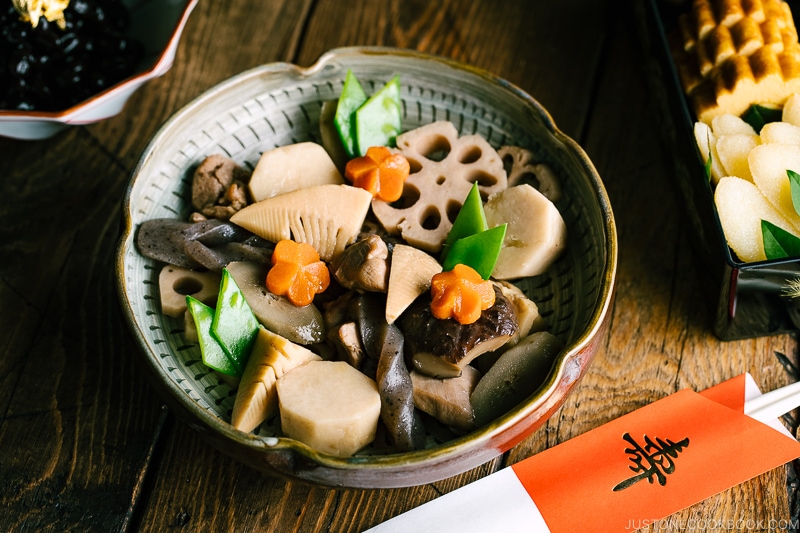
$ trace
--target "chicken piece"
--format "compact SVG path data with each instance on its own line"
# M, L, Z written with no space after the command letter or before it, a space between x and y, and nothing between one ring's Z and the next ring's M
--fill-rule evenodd
M350 289L357 289L376 292L386 292L388 284L389 272L388 260L389 255L388 248L385 242L377 235L371 235L347 247L335 263L332 270L337 281L344 287Z
M192 206L205 217L227 220L235 213L248 204L247 194L245 185L249 179L249 173L230 158L217 154L205 158L195 170L192 183Z
M333 330L329 338L332 340L335 345L340 358L355 368L359 369L366 355L359 336L358 327L355 322L346 322Z

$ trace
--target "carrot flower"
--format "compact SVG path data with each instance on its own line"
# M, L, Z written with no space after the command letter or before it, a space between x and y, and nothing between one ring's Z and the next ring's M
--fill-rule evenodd
M439 273L432 277L431 286L431 311L434 317L441 319L455 318L460 324L471 324L478 320L482 311L494 305L495 299L495 293L491 282L483 279L477 271L464 264L456 264L452 270Z
M345 177L356 187L362 188L372 193L375 198L389 202L397 201L402 195L404 183L410 172L410 165L407 159L401 154L394 154L386 146L369 147L365 155L350 160L345 167Z
M286 297L295 305L299 307L309 305L313 300L315 295L326 290L330 283L330 275L327 267L313 246L307 243L300 243L290 240L281 240L276 244L272 257L272 267L267 274L266 285L268 290L275 294Z

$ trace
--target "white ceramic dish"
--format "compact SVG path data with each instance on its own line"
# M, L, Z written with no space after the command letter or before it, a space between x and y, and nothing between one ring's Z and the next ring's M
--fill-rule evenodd
M124 206L125 225L117 256L117 282L122 305L156 388L174 411L217 448L254 468L278 476L326 486L365 487L395 487L423 484L457 474L486 462L516 444L544 422L564 402L590 364L606 330L617 264L616 230L606 192L591 162L579 146L556 128L546 111L532 98L510 84L483 71L448 60L406 50L378 48L348 48L331 51L308 69L282 63L261 66L236 76L204 93L165 123L142 155L126 194ZM427 448L413 452L388 454L380 450L366 450L346 459L323 454L281 434L277 422L264 423L254 434L237 431L229 423L235 392L202 364L198 347L185 341L182 320L172 319L160 313L158 282L160 264L141 255L134 245L136 229L145 220L164 217L186 219L190 211L190 183L194 169L206 156L220 152L251 169L266 149L308 140L320 142L319 121L321 103L338 98L348 69L352 69L369 94L375 92L395 74L400 74L404 129L408 130L436 120L450 120L462 134L478 133L497 148L505 144L529 148L561 178L562 199L556 202L570 233L565 252L545 275L519 280L518 285L537 303L551 330L566 346L540 387L532 386L529 398L500 418L465 435L456 435L442 427L429 427Z
M165 74L173 64L181 35L190 14L199 0L125 0L131 15L131 25L127 34L143 43L146 52L137 73L90 98L66 110L52 112L34 111L0 110L0 136L26 140L46 139L71 125L83 125L98 122L120 113L130 96L147 81Z

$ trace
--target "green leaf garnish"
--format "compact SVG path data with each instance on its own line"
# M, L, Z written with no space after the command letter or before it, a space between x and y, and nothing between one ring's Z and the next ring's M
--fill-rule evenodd
M790 185L791 194L792 202L795 212L800 216L800 174L797 173L791 170L787 169L786 171L789 179Z
M800 239L783 229L765 220L761 220L762 237L766 259L779 259L796 256L800 255Z
M782 109L779 107L772 107L760 104L754 104L742 115L742 119L753 127L758 134L766 123L775 122L782 120Z

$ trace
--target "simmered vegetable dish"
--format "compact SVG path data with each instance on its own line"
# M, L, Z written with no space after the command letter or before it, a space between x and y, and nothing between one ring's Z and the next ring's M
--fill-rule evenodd
M141 253L164 264L159 280L163 313L184 320L186 339L198 343L204 362L237 390L230 423L243 432L259 431L260 425L278 420L281 433L323 453L347 457L370 447L396 453L425 448L431 420L456 436L490 422L533 394L549 373L563 343L550 333L535 304L512 281L545 273L566 246L566 226L552 200L559 195L558 179L530 152L518 147L494 148L479 135L459 136L453 123L437 122L402 132L399 76L369 98L350 72L340 99L323 105L320 122L322 145L307 141L264 151L252 173L225 156L209 153L193 172L192 213L188 220L154 219L141 224L135 242Z

